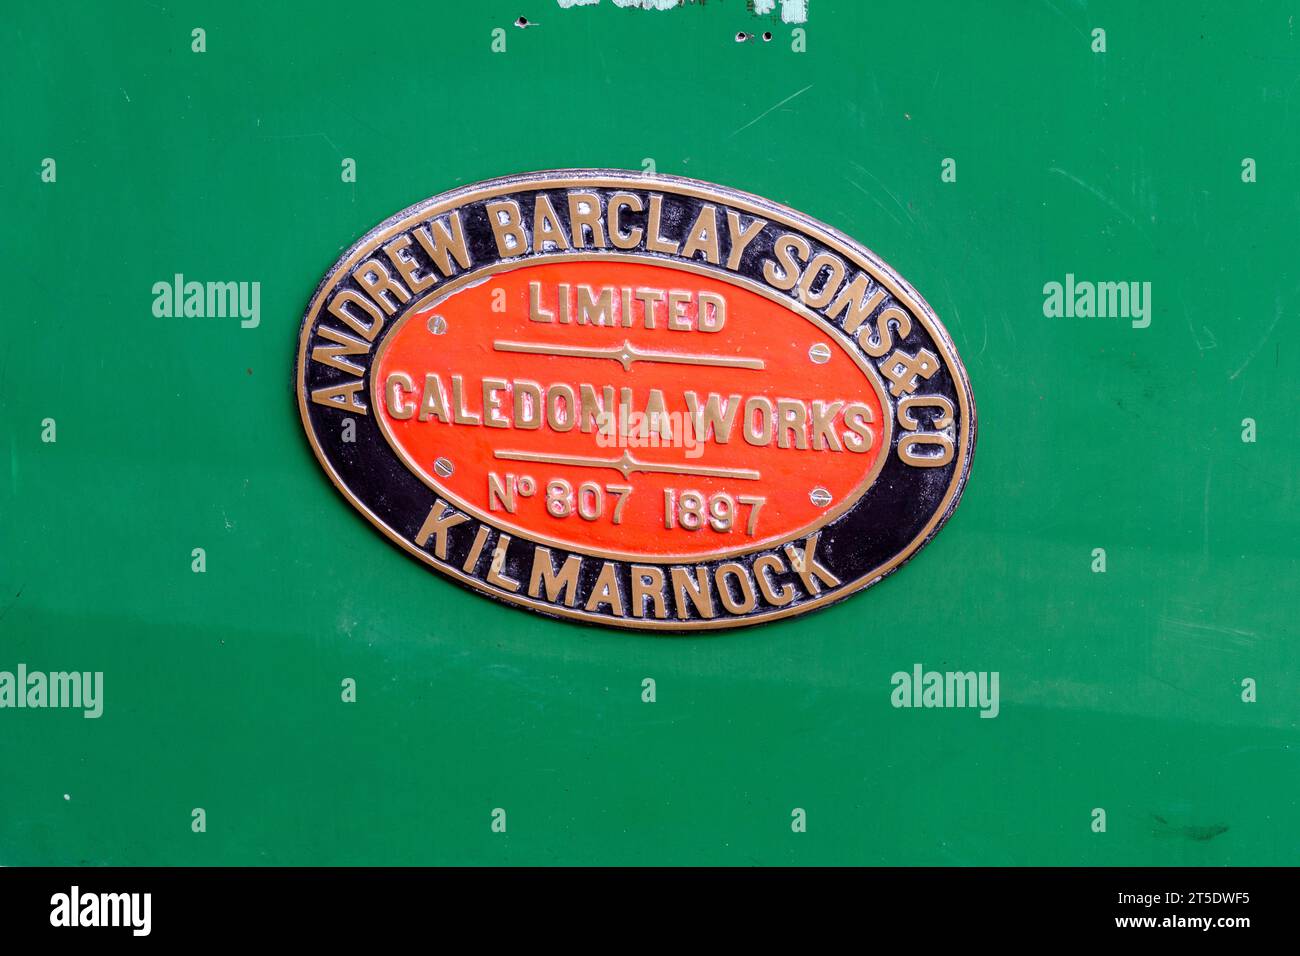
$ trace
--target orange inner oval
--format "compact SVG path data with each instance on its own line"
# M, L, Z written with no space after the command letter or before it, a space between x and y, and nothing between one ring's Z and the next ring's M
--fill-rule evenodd
M529 265L490 276L406 317L382 345L373 380L373 412L406 464L450 501L513 533L565 547L633 559L691 558L753 550L793 537L846 507L864 491L889 432L873 380L825 329L748 287L681 269L620 260ZM713 395L724 425L734 402L735 410L725 443L714 427L701 436L686 397L689 391L706 410ZM726 315L718 325L719 297Z

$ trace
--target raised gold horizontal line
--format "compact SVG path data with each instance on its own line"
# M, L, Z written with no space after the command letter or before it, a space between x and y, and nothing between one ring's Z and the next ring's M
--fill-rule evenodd
M627 340L623 344L604 347L585 347L496 340L493 344L496 351L564 357L607 359L619 362L628 371L635 362L646 362L727 368L739 368L761 370L765 368L763 360L754 358L644 351L640 351Z
M596 468L608 468L619 471L625 478L636 472L676 474L698 476L734 478L744 480L761 480L761 474L753 469L720 468L639 461L626 452L619 458L606 459L577 456L566 456L514 450L496 450L494 454L497 459Z

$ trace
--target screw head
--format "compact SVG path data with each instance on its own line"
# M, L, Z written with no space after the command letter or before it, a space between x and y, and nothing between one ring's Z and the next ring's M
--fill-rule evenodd
M808 353L810 360L816 364L826 364L830 359L832 355L832 350L828 344L819 342L811 346Z
M830 504L832 500L832 496L828 490L819 486L811 490L809 494L810 501L819 508L823 508Z
M435 335L443 335L447 330L447 323L444 317L438 314L434 314L427 320L427 326L430 332Z
M446 478L450 477L454 471L454 465L447 457L439 457L434 463L434 471L439 477Z

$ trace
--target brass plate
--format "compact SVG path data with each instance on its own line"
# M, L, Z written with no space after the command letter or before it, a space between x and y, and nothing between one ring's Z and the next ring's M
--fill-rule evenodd
M914 555L952 513L969 473L976 426L970 384L949 336L920 295L868 250L820 222L758 197L690 179L602 170L559 170L496 179L443 194L405 210L371 230L329 270L305 311L297 360L296 392L304 426L320 464L349 501L404 550L465 585L542 613L615 626L665 630L716 629L772 620L826 605L876 582Z

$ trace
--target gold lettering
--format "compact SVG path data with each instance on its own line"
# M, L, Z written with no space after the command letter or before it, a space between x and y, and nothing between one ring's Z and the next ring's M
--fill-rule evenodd
M529 316L532 321L547 323L554 322L554 314L542 308L540 301L541 293L541 283L537 281L529 281Z
M778 556L771 554L764 554L755 559L752 566L759 590L766 601L775 606L784 606L790 603L795 596L793 585L785 584L776 589L768 576L768 572L784 572L786 568Z
M603 288L598 298L590 287L584 284L577 287L577 324L593 324L599 326L614 326L613 307L613 289L609 287Z
M631 569L632 591L632 614L636 617L645 617L645 601L648 597L652 604L654 616L662 620L669 615L663 594L664 574L660 568L652 566L633 565Z
M470 259L459 211L455 210L447 218L450 228L441 221L436 219L430 221L427 227L423 225L417 228L414 232L416 239L426 254L434 263L444 276L449 276L453 270L451 262L453 256L463 269L469 268ZM495 217L489 210L489 218L493 220L495 229ZM501 234L497 233L499 249ZM515 205L516 221L519 208Z
M329 311L368 341L373 342L384 322L384 316L372 303L354 291L344 289L335 294L328 307ZM369 325L365 323L355 316L346 308L350 305L361 309L373 319Z
M489 583L510 591L515 592L519 590L519 582L505 575L504 570L507 549L512 539L509 535L502 534L497 545L493 550L492 556L486 580Z
M500 404L496 393L507 388L509 384L506 380L484 377L482 383L483 422L486 427L506 428L510 427L510 421L500 414Z
M696 566L694 583L690 578L688 570L683 567L673 567L670 572L678 617L684 620L688 617L687 598L689 598L699 616L707 619L716 616L716 610L713 601L710 579L704 566Z
M385 392L388 414L396 420L408 420L415 414L416 405L404 405L399 390L414 391L414 383L406 373L400 372L394 372L389 375L386 381Z
M434 416L444 423L448 423L450 419L447 409L445 396L440 378L436 373L427 373L425 380L418 421L427 421Z
M732 614L746 614L756 607L756 597L748 575L743 566L736 562L725 562L718 567L715 574L718 595L725 608ZM727 581L728 576L737 582L742 598L738 602L733 595Z
M321 325L316 331L319 336L340 344L314 346L312 353L312 360L334 367L358 377L364 376L365 368L340 357L344 355L363 355L369 352L369 343L355 338L333 328Z
M846 312L843 324L845 331L851 335L856 334L885 297L884 290L877 286L873 288L867 274L859 272L851 282L841 290L839 294L827 309L825 315L830 319L835 319L842 312ZM869 298L863 298L869 288L873 289Z
M357 397L363 388L363 382L357 381L337 385L324 387L313 390L312 395L312 401L318 404L342 409L346 411L354 411L363 415L367 413L367 405Z
M832 299L842 283L845 275L845 266L838 256L825 252L820 252L812 259L799 282L800 299L811 309L819 309L827 305ZM829 272L820 292L813 295L812 286L820 274L828 268Z
M354 276L363 286L368 295L389 315L394 314L400 304L404 303L410 299L410 294L401 283L393 279L385 266L378 259L369 259L356 268ZM389 296L396 298L396 302L390 301Z
M613 614L620 617L625 616L624 605L617 578L617 565L607 561L603 565L593 589L585 605L586 611L595 611L601 604L608 604Z
M441 560L447 560L447 538L449 529L469 520L468 516L460 514L439 498L435 503L413 540L417 546L424 547L431 536L435 537L434 554Z
M608 216L611 242L615 247L626 250L636 248L642 240L643 230L639 227L632 228L625 233L621 228L621 210L625 209L635 212L641 212L644 208L641 199L634 194L623 192L612 194L608 203Z
M476 425L481 423L479 417L470 412L464 407L463 380L461 375L451 375L452 395L453 419L456 424L469 424Z
M551 550L538 545L535 550L528 591L529 596L538 597L544 586L547 602L558 603L563 593L565 604L571 608L575 605L581 559L578 555L570 555L565 561L561 570L557 573L551 560Z
M730 239L730 249L726 265L729 270L736 271L739 267L744 251L766 224L765 220L756 218L751 220L750 224L742 229L740 217L738 213L728 209L727 216Z
M537 253L547 251L546 244L551 243L559 249L565 250L569 249L569 242L558 219L556 212L548 197L544 194L538 194L535 203L533 229L533 252Z
M521 212L518 203L512 200L501 200L487 203L485 207L500 257L505 258L522 255L527 251L527 237L521 222Z
M662 212L663 196L658 194L651 194L650 199L647 227L648 237L646 246L648 250L661 252L674 255L678 253L679 245L676 241L667 240L660 235L660 228Z
M718 228L715 207L711 204L704 204L687 234L688 238L681 251L681 257L688 259L697 252L703 252L707 261L716 264L720 261L718 242Z
M592 238L592 245L597 248L603 248L607 246L600 211L600 202L598 196L591 192L570 192L568 198L572 243L575 248L584 248L586 244L585 228L590 230Z
M411 255L409 248L411 241L410 235L403 234L383 246L383 250L409 287L414 292L419 292L436 281L436 277L430 274L419 274L418 269L419 265Z
M815 551L821 532L817 532L807 538L802 553L791 544L785 544L784 550L793 570L798 574L805 588L810 595L817 595L820 590L818 584L819 580L829 587L834 587L841 581L815 559Z
M802 236L790 233L784 233L775 240L774 246L775 262L770 260L764 263L763 274L768 283L778 289L791 290L799 279L800 267L793 254L797 250L800 259L806 260L811 251L809 244Z

